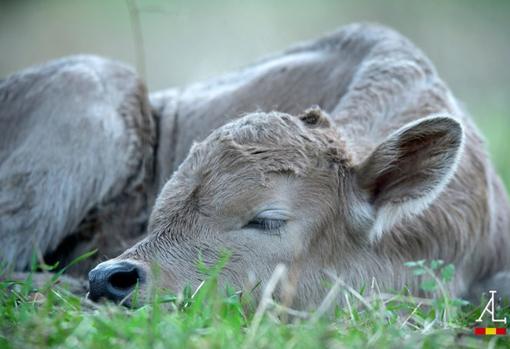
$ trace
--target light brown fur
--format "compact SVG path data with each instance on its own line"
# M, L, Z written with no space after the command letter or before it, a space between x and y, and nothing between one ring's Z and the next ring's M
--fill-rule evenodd
M325 293L325 271L332 270L353 287L367 286L374 277L384 289L400 289L405 286L418 293L417 280L402 263L422 259L440 259L457 267L457 275L450 288L456 295L467 296L474 286L507 267L509 246L508 202L486 153L484 145L473 123L462 111L430 63L414 46L394 32L368 27L355 32L364 38L361 42L347 40L337 45L366 45L365 55L352 72L352 66L340 66L348 71L345 91L339 90L339 101L336 105L323 103L332 114L331 119L321 114L319 124L310 125L292 115L276 113L255 113L222 127L193 148L189 155L163 188L152 213L148 237L115 260L133 260L146 268L151 262L160 266L165 277L164 286L177 291L186 284L197 285L203 277L195 270L199 256L213 264L223 249L232 251L232 258L224 273L224 281L240 288L267 281L277 263L285 263L298 281L294 304L299 307L317 304ZM386 199L382 193L377 199L398 209L382 211L377 201L367 204L366 193L370 188L362 182L388 170L384 167L391 163L391 148L396 144L384 142L396 130L427 116L440 114L452 117L437 137L426 129L432 125L421 124L416 138L411 137L409 148L439 147L433 151L419 153L394 171L386 171L390 177L409 170L411 175L398 177L406 185L395 192L392 187L385 188L395 195ZM286 227L277 237L243 227L263 205L284 206L290 217ZM380 208L385 221L388 212L398 217L382 225L374 239L369 236ZM314 119L319 111L313 110L306 118ZM406 200L417 207L398 206ZM439 174L450 167L452 175ZM338 35L349 36L351 27ZM378 155L376 150L380 144L386 144ZM367 161L373 153L374 162ZM422 195L426 201L418 203Z

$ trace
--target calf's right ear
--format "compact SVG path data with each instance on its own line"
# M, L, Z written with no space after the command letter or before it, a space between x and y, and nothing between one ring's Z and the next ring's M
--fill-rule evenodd
M370 240L377 240L386 231L406 217L421 213L439 195L455 172L463 146L464 133L461 124L453 118L446 116L436 116L420 119L406 125L391 135L374 150L363 163L355 168L357 182L375 213L375 220L370 232Z

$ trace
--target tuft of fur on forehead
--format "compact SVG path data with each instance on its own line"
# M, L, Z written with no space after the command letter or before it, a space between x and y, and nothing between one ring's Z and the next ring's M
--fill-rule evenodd
M257 169L264 173L290 173L297 176L302 175L310 169L330 168L334 166L342 169L349 165L349 158L340 134L327 115L318 108L312 108L297 116L276 112L249 114L216 130L203 142L195 146L193 152L201 153L200 160L193 162L206 164L202 169L219 164L232 168L249 165L252 170Z

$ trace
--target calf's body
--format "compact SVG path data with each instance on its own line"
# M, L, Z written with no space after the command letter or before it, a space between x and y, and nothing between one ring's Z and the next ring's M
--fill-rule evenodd
M326 291L323 281L331 271L356 288L376 278L382 288L401 289L405 284L418 293L416 282L403 265L406 260L441 259L456 265L457 273L451 288L458 295L464 295L508 266L509 210L506 193L486 153L485 146L470 118L465 114L422 52L401 35L383 27L353 24L323 38L297 46L234 73L202 83L146 95L140 80L123 66L96 58L67 59L62 62L18 73L2 82L2 132L14 135L0 151L0 179L9 184L26 172L26 182L2 188L0 199L6 209L0 211L0 238L3 258L20 270L28 265L33 247L48 255L66 241L65 255L69 258L86 247L99 246L101 259L119 254L131 240L148 230L146 239L115 258L99 265L91 274L91 290L94 296L116 298L124 294L108 291L108 275L127 266L143 277L145 288L151 283L150 263L160 266L163 286L176 290L187 284L198 285L203 277L195 269L199 257L213 264L225 248L233 254L221 280L240 288L267 281L277 263L288 266L294 287L294 304L302 308L320 301ZM39 133L50 139L65 132L71 140L40 147L29 142ZM71 106L80 105L80 112L39 107L41 99L59 106L64 91ZM32 191L31 202L11 210L15 189L22 196ZM48 178L58 178L59 172L69 180L59 181L62 197L56 196ZM38 81L52 89L21 88L23 80ZM35 159L29 162L14 154L24 149ZM91 140L89 145L80 144L78 135ZM397 157L390 150L400 149L407 156ZM322 110L298 114L315 105ZM58 91L63 84L77 88ZM50 114L55 122L43 122ZM67 161L51 162L51 156ZM204 141L190 151L195 141ZM114 241L106 246L98 241Z

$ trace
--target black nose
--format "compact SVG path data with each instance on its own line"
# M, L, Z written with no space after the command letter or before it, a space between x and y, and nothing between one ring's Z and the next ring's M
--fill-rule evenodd
M136 286L136 285L144 282L145 277L142 270L137 266L129 262L123 261L121 262L101 264L89 272L89 299L96 301L102 298L106 298L116 302L118 302L129 296Z

